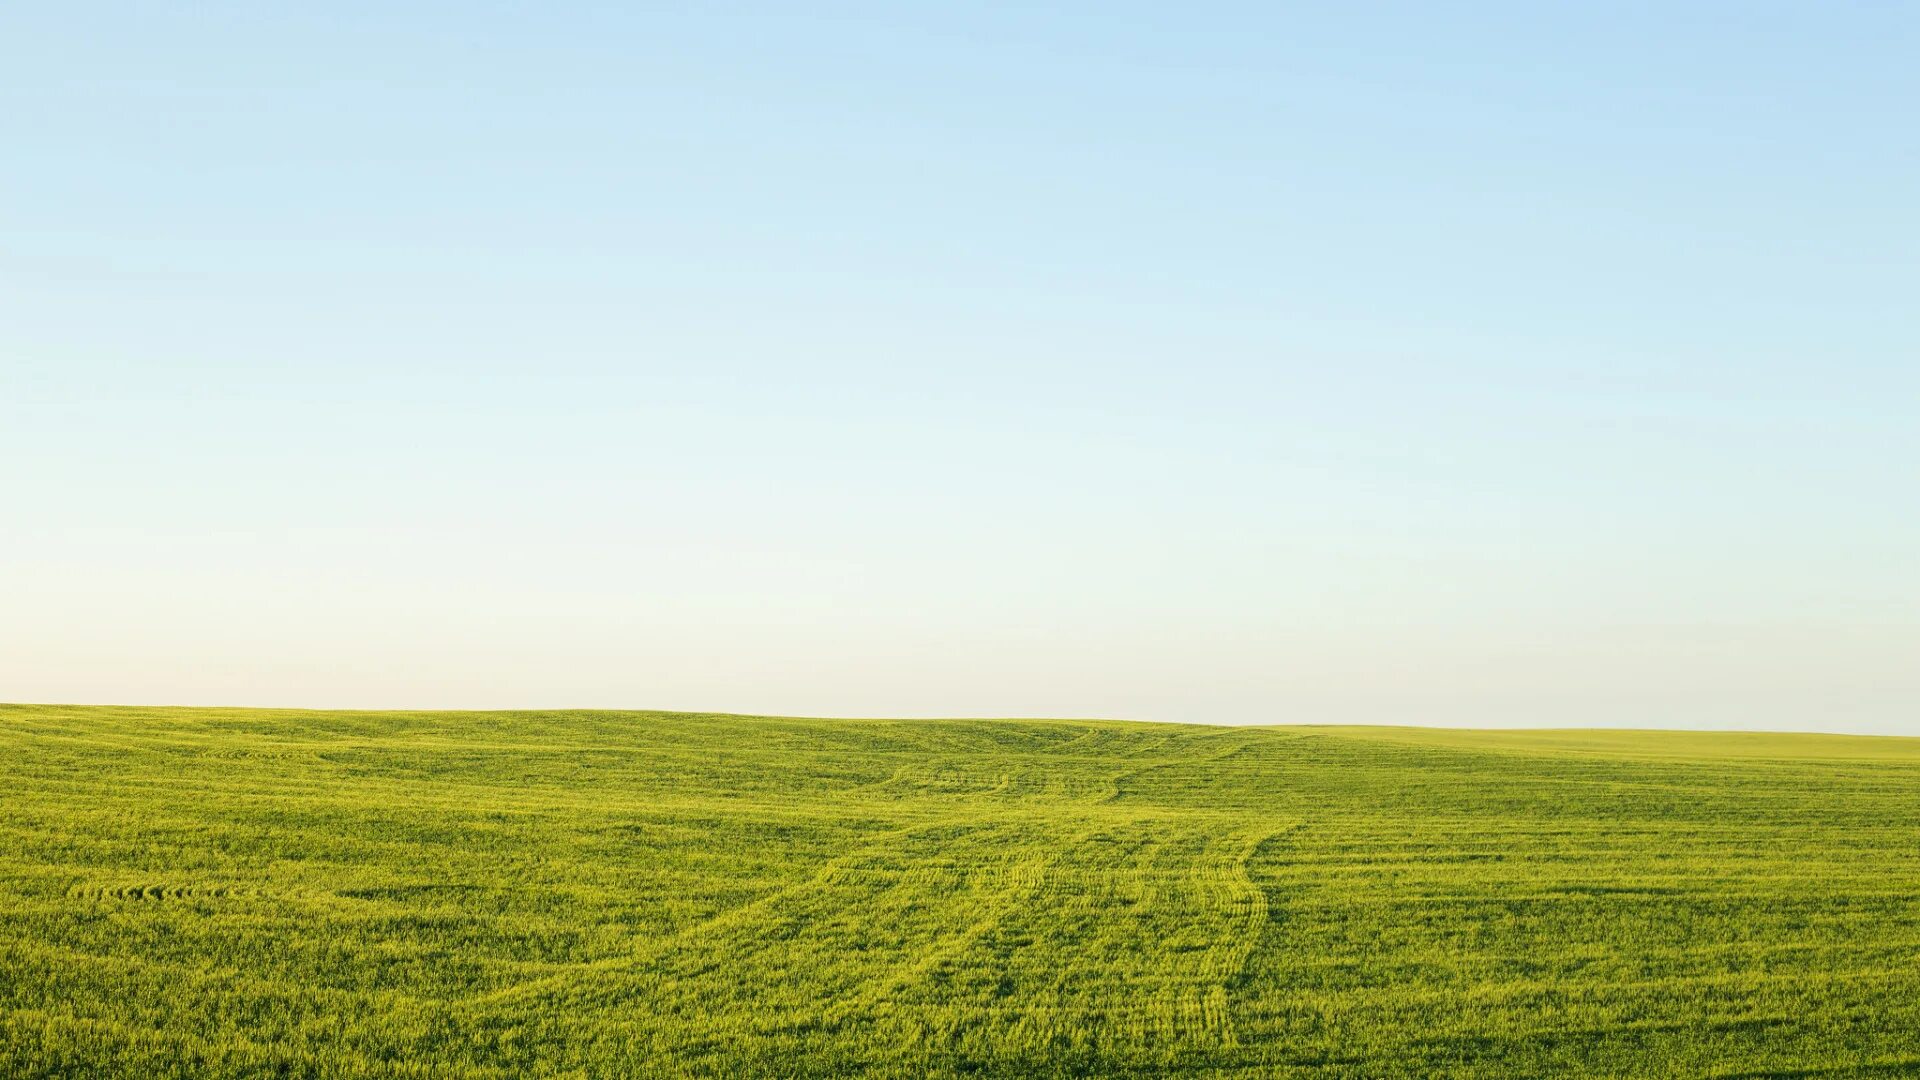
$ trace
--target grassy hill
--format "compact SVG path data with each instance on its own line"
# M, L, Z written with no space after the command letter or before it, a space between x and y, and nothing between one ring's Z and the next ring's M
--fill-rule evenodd
M1637 732L1204 727L1059 721L835 721L644 713L379 713L0 706L0 1075L416 1077L763 1075L1679 1076L1920 1076L1920 740Z

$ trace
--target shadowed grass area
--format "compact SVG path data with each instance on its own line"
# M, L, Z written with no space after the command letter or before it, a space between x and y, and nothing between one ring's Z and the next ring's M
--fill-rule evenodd
M647 713L387 713L0 706L0 1075L405 1077L851 1075L1330 1076L1920 1076L1920 739L1648 732L1202 727L1078 721L848 721Z

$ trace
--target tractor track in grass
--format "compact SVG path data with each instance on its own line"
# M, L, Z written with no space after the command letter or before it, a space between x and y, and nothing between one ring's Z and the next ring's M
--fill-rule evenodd
M890 845L919 833L953 827L947 821L906 826L866 838L861 847L831 859L807 877L712 914L643 947L635 954L585 963L565 971L466 999L463 1004L470 1007L495 1007L525 997L565 990L586 978L643 969L673 955L700 938L753 922L755 917L809 891L824 888L864 858L885 850Z

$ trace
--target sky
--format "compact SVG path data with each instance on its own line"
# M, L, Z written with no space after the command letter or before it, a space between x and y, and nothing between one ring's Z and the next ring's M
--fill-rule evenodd
M618 707L829 715L1097 716L1208 722L1764 728L1920 734L1920 5L1900 3L1344 4L589 4L20 4L0 10L0 701L350 707Z

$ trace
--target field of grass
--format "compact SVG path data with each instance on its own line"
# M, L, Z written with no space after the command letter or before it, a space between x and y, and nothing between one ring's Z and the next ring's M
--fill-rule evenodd
M646 713L380 713L0 706L0 1077L993 1076L1920 1076L1920 740L1635 732L1203 727L1098 722L805 720Z

